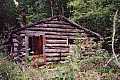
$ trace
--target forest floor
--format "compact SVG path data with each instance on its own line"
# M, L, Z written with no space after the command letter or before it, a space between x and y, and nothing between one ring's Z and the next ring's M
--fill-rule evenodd
M104 52L99 52L94 55L90 56L82 56L78 58L77 58L73 56L68 56L66 59L66 61L62 62L55 64L57 63L51 63L47 65L42 66L38 68L33 68L32 66L28 66L25 70L26 71L21 71L21 67L16 64L7 60L0 59L0 80L32 80L120 80L120 70L112 61L108 66L104 67L104 66L109 59L108 53Z

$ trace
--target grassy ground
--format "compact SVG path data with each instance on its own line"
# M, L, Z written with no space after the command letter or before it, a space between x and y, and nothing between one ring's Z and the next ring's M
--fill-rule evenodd
M51 64L53 63L46 65L42 66L38 68L34 68L31 66L27 67L25 71L23 72L22 72L20 67L14 63L7 60L0 59L0 80L120 80L119 74L120 76L120 70L112 63L110 63L107 67L103 67L106 62L108 61L109 57L106 52L102 52L98 51L100 52L96 52L96 54L91 56L82 56L78 58L77 58L72 55L67 57L65 62L63 62L56 64Z

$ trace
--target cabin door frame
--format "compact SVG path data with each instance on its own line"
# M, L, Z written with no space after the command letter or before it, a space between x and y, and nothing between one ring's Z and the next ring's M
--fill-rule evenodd
M35 36L36 37L40 37L41 36L42 38L42 53L44 61L45 65L46 64L46 60L45 49L45 44L46 40L45 35L44 35L29 35L25 36L26 50L26 53L29 53L30 48L29 47L29 37ZM26 55L29 56L29 54Z

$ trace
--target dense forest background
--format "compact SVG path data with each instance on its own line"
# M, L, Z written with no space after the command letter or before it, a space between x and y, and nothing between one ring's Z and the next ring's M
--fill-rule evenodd
M111 38L113 19L113 15L114 15L116 10L119 10L120 6L120 1L118 0L1 0L0 3L0 29L1 27L0 33L1 39L0 37L1 44L5 43L7 41L6 37L7 39L9 36L8 34L10 33L12 29L20 27L19 22L22 21L21 14L21 12L23 9L26 14L25 14L27 17L27 24L31 23L35 21L50 17L54 15L63 15L73 20L79 24L85 26L83 27L87 27L89 29L99 33L100 34L104 37L105 42L103 46L105 48L110 51L111 49ZM118 22L117 24L116 30L117 29L116 35L116 39L115 44L116 42L115 49L116 47L116 52L119 52L120 43L119 45L120 38L119 35L120 35L118 31L119 31L120 27ZM117 18L119 19L119 17ZM119 22L119 20L117 21Z
M89 29L100 34L103 38L104 40L102 48L107 50L96 50L95 55L91 56L80 56L79 59L74 56L68 58L68 63L61 65L62 64L54 65L50 65L44 68L35 70L30 68L28 68L24 75L19 65L17 65L12 62L10 62L0 58L0 79L5 80L9 80L7 79L14 80L29 80L28 77L32 80L38 80L40 79L33 79L36 77L43 77L47 80L49 80L45 78L51 78L51 80L79 80L78 77L81 80L120 80L119 76L120 70L119 71L120 66L118 65L117 67L114 63L116 62L112 59L115 57L111 57L112 51L112 39L114 16L117 10L118 12L116 18L115 25L116 31L114 48L115 46L115 53L119 53L120 51L120 32L119 34L120 28L120 21L119 17L120 13L120 0L0 0L0 57L2 53L6 53L8 46L5 45L8 44L11 33L13 30L18 28L21 26L21 22L24 22L25 25L30 24L33 22L47 18L56 15L64 15L64 16ZM106 66L105 67L103 66L107 63L111 63L110 64ZM52 71L51 69L56 68ZM76 53L81 53L76 51ZM53 79L53 74L55 78ZM43 79L39 78L41 79L40 80L45 80ZM53 73L52 75L49 74ZM119 55L116 56L119 57Z

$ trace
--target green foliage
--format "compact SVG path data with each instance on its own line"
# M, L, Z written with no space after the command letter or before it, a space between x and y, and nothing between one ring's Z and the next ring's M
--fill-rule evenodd
M5 60L0 59L0 79L7 80L30 80L28 79L35 80L40 80L44 79L51 80L74 80L78 79L83 80L96 80L99 78L101 78L101 80L116 80L116 76L118 76L120 72L120 70L113 65L115 64L109 64L111 65L107 67L103 67L110 57L108 52L105 51L100 49L101 50L96 50L93 55L84 56L83 53L80 48L81 41L80 40L76 40L75 42L76 44L75 48L74 53L66 58L66 61L62 62L58 64L50 64L43 66L38 69L35 69L30 66L29 66L25 72L22 72L20 68L21 67L17 65L12 62ZM69 11L66 10L70 8L71 8L71 12L72 14L71 18L77 22L83 25L88 26L93 30L98 32L105 36L110 36L111 34L111 30L112 18L115 10L120 8L120 1L118 0L61 0L65 9L65 16L70 16ZM25 8L27 11L27 17L29 22L31 22L45 18L51 16L50 6L48 0L18 0L20 9ZM2 7L0 7L0 25L2 28L1 30L7 31L6 30L15 24L16 20L17 13L16 12L15 6L12 0L2 0L3 2L6 5L0 4L0 6L4 6ZM31 64L31 57L30 56L27 60L28 62L26 63ZM2 55L1 53L0 56L4 57L3 53ZM115 37L119 38L119 34ZM66 4L68 4L68 8L67 6ZM91 53L89 52L85 51L88 53Z
M5 46L3 45L1 45L2 44L6 43L8 41L9 35L11 31L12 28L16 27L16 22L17 24L16 18L17 16L16 7L13 0L0 0L0 45L0 51L7 51Z
M27 58L26 61L27 64L31 64L32 60L32 56L27 56L29 57L25 57Z
M102 68L97 68L97 71L103 73L107 73L112 72L113 69L109 67L100 67Z
M47 0L18 0L19 4L18 8L19 6L19 9L23 8L26 9L27 13L27 16L28 22L31 22L45 18L46 18L51 15L49 10L49 6Z
M5 60L0 59L0 79L5 80L28 80L28 79L25 73L22 72L19 66L12 62Z
M1 30L0 31L2 32L6 30L7 30L15 25L16 21L15 22L17 14L15 5L13 0L1 0L0 3L0 26Z
M7 54L2 52L0 52L0 58L3 58L7 56Z
M101 32L97 29L99 28L100 30L103 29L101 30L105 29L103 30L107 29L105 28L110 29L107 27L111 26L112 21L112 17L110 16L113 16L115 9L116 11L119 7L120 1L116 0L106 0L108 1L104 0L71 0L71 3L70 1L69 6L72 6L73 8L72 12L73 14L72 19L76 21L81 24L88 25L90 28L90 25L93 30L97 30L97 32Z
M71 7L71 11L72 15L71 18L78 23L89 29L99 33L100 34L104 37L105 37L105 41L103 47L109 51L110 53L111 49L111 39L112 29L113 17L116 11L116 10L120 10L120 1L118 0L70 0L70 2L68 4L69 7ZM120 36L119 31L120 27L119 26L120 24L117 23L116 28L117 26L116 35L115 47L117 50L120 45L119 44L119 39L120 41L119 34ZM115 52L119 53L118 51ZM120 14L119 12L118 16Z
M47 79L45 80L78 80L76 79L85 80L95 80L99 78L102 80L107 79L116 79L116 75L117 77L119 73L119 69L115 67L113 67L113 65L107 67L103 67L106 62L110 58L107 52L103 50L97 50L94 55L90 56L79 56L78 54L73 54L67 57L65 62L61 61L61 62L56 64L52 63L47 65L42 66L39 68L37 69L36 67L35 69L31 67L32 66L27 67L26 71L24 72L21 71L19 66L11 62L3 60L0 60L0 73L2 76L2 78L9 78L11 80L31 80L33 79L38 80L42 79L41 80ZM82 54L84 53L79 53ZM73 55L77 55L75 56ZM75 57L77 56L77 58Z
M19 10L23 8L26 9L28 22L33 22L37 20L40 20L44 18L48 18L48 17L52 16L51 7L50 0L17 0L19 3L19 7L18 5L19 9ZM53 6L52 6L54 11L54 15L59 15L56 13L59 13L59 11L60 8L57 8L61 6L64 8L64 14L67 18L68 17L70 16L69 11L70 13L68 6L67 8L67 4L69 0L54 0L53 2Z

